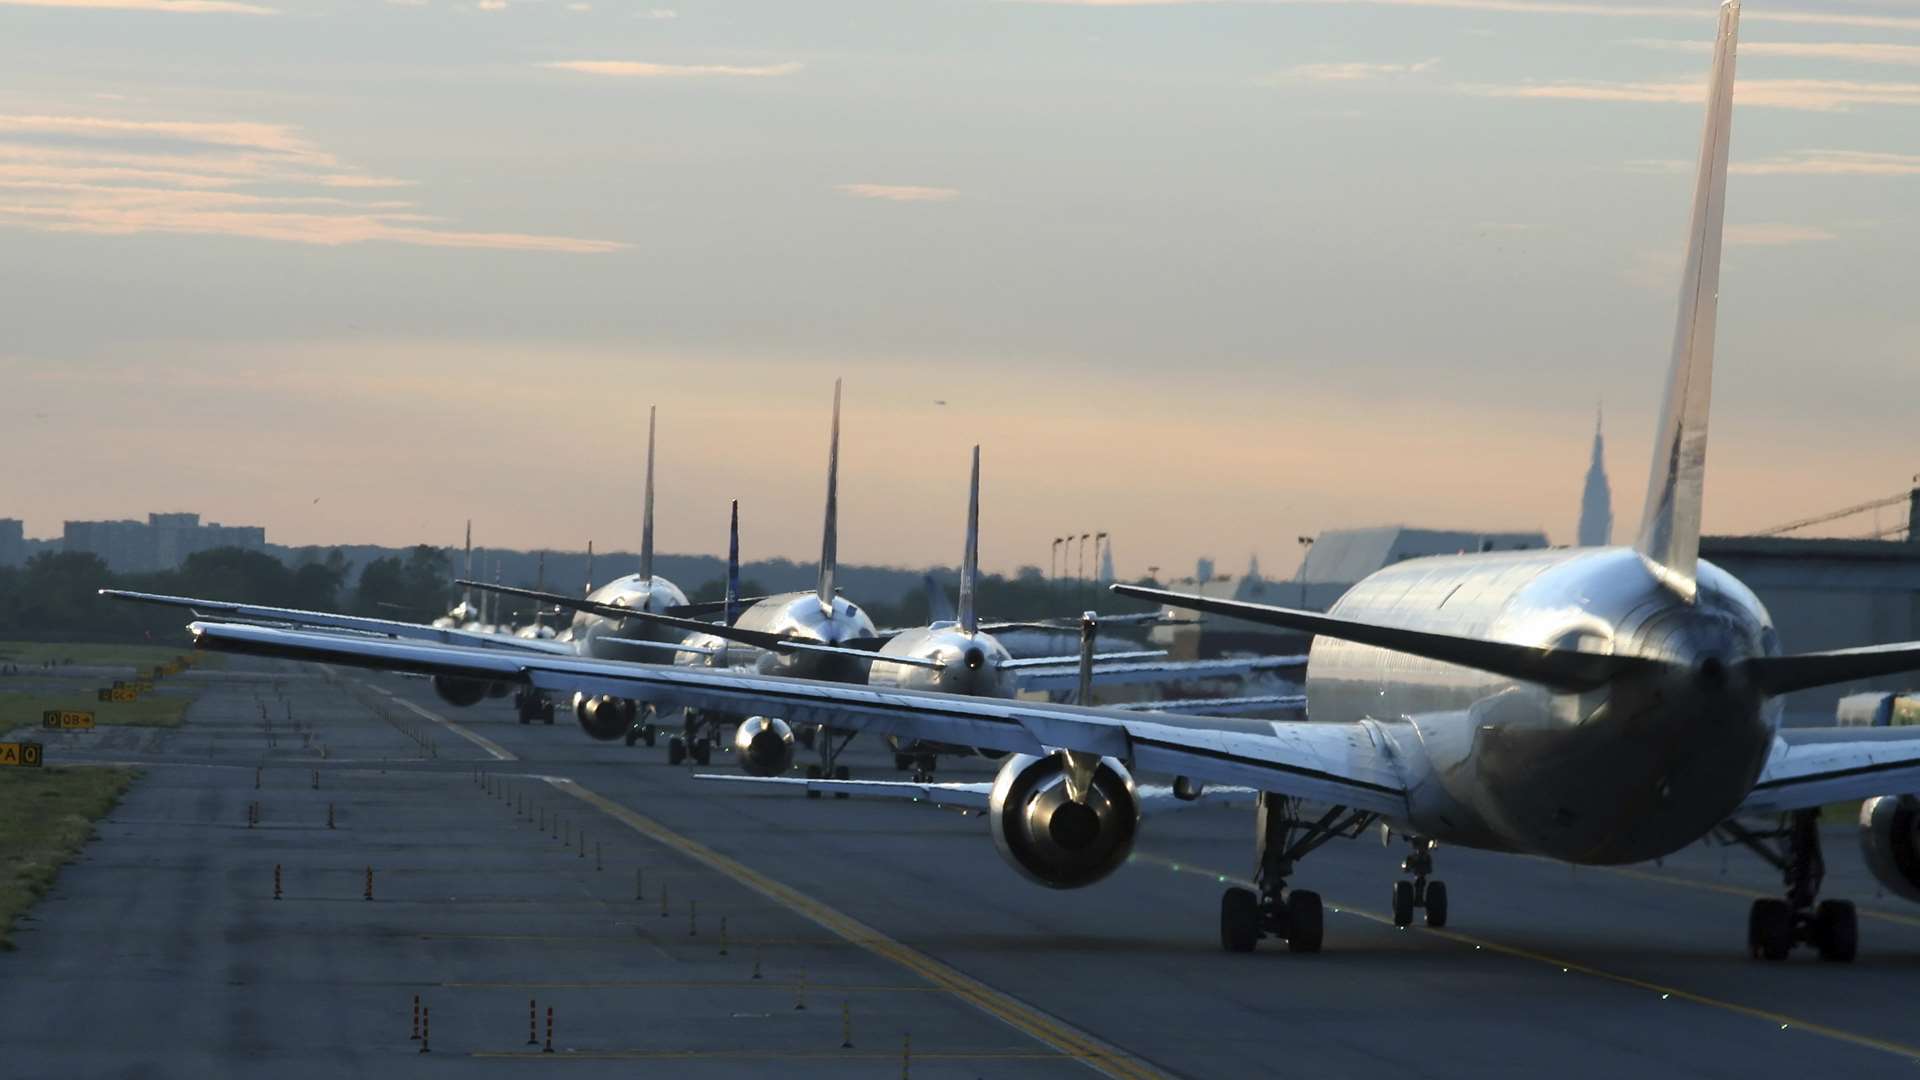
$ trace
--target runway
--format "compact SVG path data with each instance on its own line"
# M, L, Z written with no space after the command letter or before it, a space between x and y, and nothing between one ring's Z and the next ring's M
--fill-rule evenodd
M896 1076L944 1077L1195 1076L1562 1076L1914 1075L1920 1056L1910 1001L1920 968L1920 909L1875 893L1848 829L1829 831L1827 894L1862 904L1859 962L1758 964L1743 954L1749 896L1774 891L1771 870L1742 851L1696 848L1656 865L1602 871L1447 848L1436 855L1454 907L1448 931L1392 929L1385 910L1402 852L1369 836L1316 851L1294 879L1329 902L1326 953L1300 958L1269 941L1253 957L1223 954L1216 939L1219 890L1251 867L1252 814L1246 805L1197 807L1146 820L1134 862L1091 890L1056 893L1028 883L999 860L978 817L887 801L821 800L696 781L657 749L591 742L570 722L522 727L505 700L453 710L417 680L235 659L229 671L185 675L207 686L182 728L49 737L48 761L138 760L151 768L17 933L18 952L0 956L0 1008L9 1019L9 1073L323 1076L364 1069L504 1076L544 1064L582 1075ZM861 739L847 758L857 776L894 776L883 746ZM410 1036L414 995L430 1010L429 1054ZM555 1009L554 1052L545 1053L545 1008ZM978 762L949 774L984 779Z

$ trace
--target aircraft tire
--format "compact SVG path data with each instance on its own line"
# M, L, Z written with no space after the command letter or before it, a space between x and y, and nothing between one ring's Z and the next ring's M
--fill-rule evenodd
M1315 891L1295 890L1288 893L1286 903L1288 916L1287 937L1289 952L1303 954L1316 954L1321 952L1324 937L1323 908L1321 897Z
M1444 882L1435 880L1427 883L1425 891L1424 910L1426 925L1431 928L1440 929L1446 926L1448 915L1448 896Z
M1839 963L1851 963L1857 954L1858 934L1856 908L1851 902L1843 900L1828 900L1820 902L1815 915L1815 942L1822 960Z
M676 735L670 738L668 745L668 758L670 765L679 765L685 760L687 752L686 741L680 736Z
M1750 950L1755 957L1777 962L1785 960L1791 951L1793 940L1793 925L1792 910L1785 900L1768 898L1755 900L1750 912L1749 930Z
M1414 907L1414 884L1410 881L1401 880L1394 883L1392 890L1392 907L1393 923L1396 928L1404 928L1412 924Z
M1226 952L1253 953L1261 934L1261 921L1259 898L1252 890L1234 886L1222 894L1220 921L1221 945Z
M657 742L658 730L656 726L652 724L645 724L642 729L641 737L647 746L651 747L655 746Z
M710 740L704 738L695 741L689 748L691 758L695 763L703 766L709 764L710 760L712 744Z

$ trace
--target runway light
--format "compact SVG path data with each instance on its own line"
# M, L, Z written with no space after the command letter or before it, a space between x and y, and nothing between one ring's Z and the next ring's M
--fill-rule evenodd
M1785 1024L1780 1025L1780 1030L1784 1031L1788 1030L1789 1025Z
M1670 999L1670 993L1663 993L1661 996L1661 1000L1665 1001Z

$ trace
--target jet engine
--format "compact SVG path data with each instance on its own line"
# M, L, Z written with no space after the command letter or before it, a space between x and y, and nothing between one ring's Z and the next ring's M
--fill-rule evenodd
M1889 890L1911 901L1920 902L1920 797L1908 796L1884 796L1868 800L1862 806L1860 815L1861 841L1865 861L1876 879Z
M990 828L996 848L1019 872L1043 886L1062 889L1084 887L1103 879L1126 860L1133 847L1141 812L1133 779L1120 761L1101 757L1093 771L1084 803L1075 803L1068 795L1066 754L1058 753L1040 758L1025 754L1009 757L1000 768L989 798Z
M444 676L434 676L431 680L431 684L436 694L447 704L458 707L469 707L479 703L488 694L489 684L484 681Z
M741 766L750 775L768 777L781 775L791 767L794 759L795 736L791 727L781 719L762 716L749 716L736 727L733 744Z
M574 697L574 711L580 726L591 737L600 741L609 741L623 737L634 721L637 710L632 700L606 695L592 696L576 693Z

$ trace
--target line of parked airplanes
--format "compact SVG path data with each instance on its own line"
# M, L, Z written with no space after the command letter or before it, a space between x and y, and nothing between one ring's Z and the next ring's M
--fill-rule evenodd
M1294 883L1301 861L1324 843L1380 828L1409 846L1391 897L1395 924L1448 922L1448 889L1433 876L1435 845L1449 844L1599 865L1646 861L1707 839L1746 847L1782 871L1784 893L1751 904L1746 941L1753 956L1779 961L1803 943L1830 961L1851 961L1857 948L1857 914L1849 901L1822 898L1821 806L1861 798L1860 837L1870 870L1891 894L1920 901L1920 729L1793 729L1780 726L1779 694L1920 669L1920 642L1786 655L1768 612L1739 580L1698 557L1740 0L1720 8L1675 340L1639 535L1631 546L1486 553L1407 560L1366 577L1324 614L1119 584L1113 591L1187 611L1222 615L1311 634L1301 715L1285 720L1182 714L1018 699L1013 692L1032 671L1067 672L1083 694L1095 679L1140 658L1097 655L1086 632L1078 656L1015 660L974 611L979 491L976 447L959 602L951 620L886 632L835 588L838 387L819 578L812 591L742 599L732 572L724 601L699 605L652 571L652 432L640 571L576 596L465 583L573 612L572 625L554 637L527 637L172 597L114 595L192 608L195 643L203 649L421 673L452 703L517 690L526 721L566 699L594 738L652 741L663 710L683 710L669 752L701 762L727 725L746 774L711 778L803 788L810 794L905 796L981 809L996 847L1025 877L1060 890L1096 883L1124 862L1157 793L1134 783L1136 770L1171 777L1175 800L1202 798L1208 786L1240 785L1257 792L1253 888L1228 887L1220 902L1221 945L1244 953L1269 936L1302 953L1322 948L1322 901ZM862 732L884 736L920 770L910 782L852 780L836 759L847 740ZM941 752L981 752L1001 758L991 784L933 782L930 762ZM821 755L804 778L790 775L795 741L814 740Z

